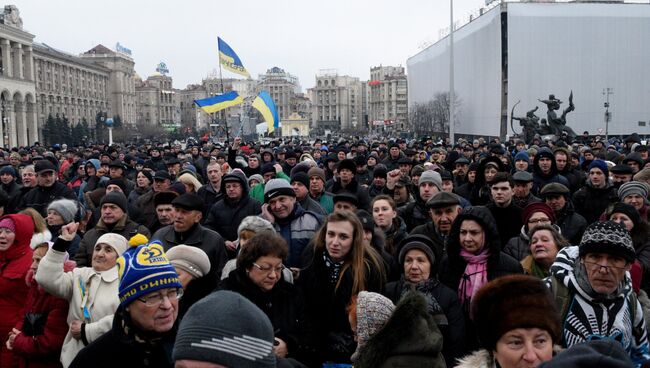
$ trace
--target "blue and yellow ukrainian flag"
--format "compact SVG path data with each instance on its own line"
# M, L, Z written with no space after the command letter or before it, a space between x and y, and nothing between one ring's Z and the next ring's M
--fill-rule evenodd
M280 121L275 103L274 102L268 92L262 90L255 99L251 105L260 112L264 118L267 124L268 128L268 133L272 133L275 129L275 128L279 128Z
M228 44L219 37L218 38L218 46L220 63L227 69L233 72L244 76L250 79L250 74L244 67L241 61L237 55Z
M237 94L239 93L232 91L227 93L199 100L193 100L204 112L209 113L214 113L227 108L241 104L244 102L242 97Z

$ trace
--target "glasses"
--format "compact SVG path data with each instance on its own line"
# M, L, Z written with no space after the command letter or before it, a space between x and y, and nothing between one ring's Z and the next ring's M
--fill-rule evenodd
M546 218L541 218L539 219L529 219L528 222L530 224L550 223L550 219Z
M269 265L267 265L261 266L253 262L253 266L264 273L269 274L274 273L279 274L283 273L282 272L285 268L285 266L281 264L280 266L276 267L275 268Z
M170 302L175 301L180 299L183 295L183 289L178 288L176 289L172 289L168 291L166 295L159 293L142 298L136 299L143 303L148 307L158 307L164 300L166 297Z
M587 261L588 260L583 260L584 265L592 270L599 271L602 269L600 268L605 268L607 272L611 272L612 270L616 270L625 271L626 269L626 262L624 261L620 262L618 261L614 261L615 264L613 264L603 265L597 262Z

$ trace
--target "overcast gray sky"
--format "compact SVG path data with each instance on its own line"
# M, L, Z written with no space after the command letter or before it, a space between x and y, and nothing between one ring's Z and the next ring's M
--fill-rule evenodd
M340 75L352 75L367 81L371 65L406 65L407 58L417 53L423 42L437 40L440 30L449 25L449 0L337 0L303 1L281 0L218 1L116 0L107 1L85 0L11 0L2 5L15 4L19 8L25 29L36 36L35 40L72 54L79 54L100 43L114 50L117 42L132 50L136 71L143 79L152 74L159 62L164 61L168 66L175 88L185 88L187 84L198 83L218 67L217 36L222 37L235 51L254 78L275 65L300 78L303 91L314 85L315 75L322 69L336 69ZM454 18L463 22L483 5L486 0L454 0ZM224 70L224 77L239 77Z

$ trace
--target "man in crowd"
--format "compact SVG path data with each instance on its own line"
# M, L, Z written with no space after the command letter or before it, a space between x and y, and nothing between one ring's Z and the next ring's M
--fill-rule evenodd
M540 195L547 205L553 209L556 219L556 225L560 227L562 235L568 240L570 244L579 244L583 233L587 225L587 221L579 214L575 212L570 196L570 190L564 185L557 183L549 183L541 189Z
M309 193L310 183L309 177L307 173L300 171L293 174L291 178L291 185L296 195L296 199L303 209L310 211L322 216L326 216L327 214L323 207L319 203L312 199Z
M145 193L138 198L137 205L141 209L142 218L145 219L144 225L148 228L152 228L156 219L155 208L153 197L156 193L169 190L171 185L171 177L165 169L154 172L152 190Z
M429 217L426 205L427 201L431 199L435 194L441 191L442 183L441 175L437 172L431 170L427 170L420 176L414 202L410 203L403 207L398 209L399 214L405 222L409 232L417 226L422 225L428 221ZM393 176L394 172L391 172L389 182L387 186L390 190L394 185L393 180L399 177Z
M171 225L175 219L175 215L173 205L170 203L179 195L175 192L171 191L166 191L162 192L159 192L154 195L154 204L156 212L156 221L150 231L154 233L161 228L165 226Z
M324 210L326 215L333 212L333 195L325 190L325 186L326 178L324 170L317 167L313 167L309 169L307 174L309 178L309 196L314 200L318 202Z
M351 159L345 159L339 162L338 167L339 179L335 181L331 187L330 192L336 194L345 191L355 194L359 202L359 208L368 210L370 206L370 199L366 189L357 182L355 178L356 170L356 163Z
M597 159L592 161L588 168L589 172L587 181L583 187L573 194L573 202L576 211L585 218L588 224L592 223L598 220L601 215L609 205L618 201L617 188L615 188L609 179L609 170L607 164L601 160Z
M46 208L53 200L63 198L72 199L76 199L73 191L64 184L58 181L57 168L48 160L38 160L34 166L37 177L37 186L28 191L22 198L21 202L17 209L33 208L39 212L43 217L47 216Z
M447 192L439 192L432 197L427 203L431 220L424 224L416 227L409 234L422 234L427 236L442 247L446 242L448 236L449 236L453 222L461 211L460 202L460 198L455 194Z
M514 192L513 188L514 184L509 174L502 172L498 172L494 177L490 185L491 201L487 206L494 218L496 223L502 247L505 246L510 238L518 236L522 226L522 209L514 204L513 198Z
M513 200L515 204L519 207L523 209L530 203L541 202L541 199L535 196L531 192L533 185L533 175L526 171L517 171L512 175L512 179L514 183L514 191Z

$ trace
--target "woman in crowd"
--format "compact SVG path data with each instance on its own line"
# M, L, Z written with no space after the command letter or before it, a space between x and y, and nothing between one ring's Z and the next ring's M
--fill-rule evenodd
M40 261L49 250L51 243L44 242L33 246L33 261L25 280L29 289L27 300L20 314L19 322L9 335L7 344L18 358L20 363L20 367L49 368L56 368L61 367L60 356L62 345L69 327L66 320L69 306L67 300L49 294L36 282L35 277ZM63 266L66 273L75 268L74 261L66 261Z
M553 210L545 203L529 203L524 209L521 216L523 224L519 235L510 239L503 249L504 252L519 261L521 261L529 255L530 255L530 241L529 234L531 230L538 226L555 224L555 215ZM559 227L552 225L559 232Z
M401 267L402 276L399 281L388 283L384 294L396 304L406 296L409 291L416 290L424 295L428 306L428 312L436 323L444 338L443 355L449 367L453 366L455 360L465 354L464 347L464 340L465 324L462 310L456 293L438 280L438 270L443 251L427 236L419 234L410 235L404 240L399 256L399 263Z
M92 267L85 267L77 268L65 273L63 267L71 241L60 238L64 236L69 239L73 239L79 224L71 223L63 226L61 235L42 260L36 278L37 282L49 293L67 300L70 305L67 320L70 328L65 338L61 354L61 361L64 367L68 367L76 355L83 347L111 329L113 315L119 304L118 292L119 282L117 260L127 247L127 241L123 236L113 233L104 234L96 241L92 256Z
M318 362L332 361L342 363L349 362L355 346L346 311L352 297L362 291L380 291L385 283L385 272L382 259L373 248L364 246L363 237L364 233L362 225L356 215L347 211L338 211L329 215L315 237L311 250L313 254L308 254L307 267L300 272L298 282L304 293L310 326L313 326Z
M33 230L33 223L30 217L21 214L5 215L0 220L0 335L3 341L12 331L21 318L20 313L25 304L29 289L24 283L32 262L32 251L29 246ZM11 368L18 367L18 361L11 350L3 343L0 347L0 367L6 367Z
M564 239L555 226L547 224L542 224L533 228L529 234L530 243L529 244L530 254L520 262L526 274L540 278L544 278L549 276L549 271L550 267L554 262L558 252L563 248L570 245L566 239Z
M398 255L399 251L397 247L407 235L406 224L398 215L395 201L389 195L378 195L372 200L371 207L374 221L376 226L380 228L384 232L385 238L385 248L387 252L395 257Z
M503 368L536 367L552 358L554 344L559 343L561 338L561 325L552 295L542 281L531 276L519 275L512 275L499 278L486 284L476 295L472 303L472 312L482 349L460 360L456 368Z
M478 290L488 282L498 277L510 274L523 273L521 265L513 258L502 252L495 221L489 210L481 205L462 210L453 223L447 243L447 254L441 263L439 275L441 282L457 292L464 314L466 325L466 348L471 349L475 348L477 344L474 327L469 314L471 301Z
M140 196L144 194L149 191L152 187L153 183L153 177L150 171L142 170L137 172L136 179L136 184L135 189L130 192L128 198L128 203L135 206Z
M490 202L491 197L489 184L490 185L495 175L499 172L507 172L507 169L501 160L495 156L491 156L483 159L480 163L476 172L474 183L470 197L470 201L474 206L484 205Z
M282 263L288 254L288 248L284 239L277 234L266 232L261 232L251 238L242 249L238 256L237 268L230 272L229 276L220 284L219 289L230 290L241 294L251 301L269 317L275 332L275 343L274 350L277 357L284 358L290 356L302 362L306 362L313 357L313 353L309 347L309 339L305 313L304 299L302 294L296 286L284 280L282 273L285 268Z
M179 309L178 318L180 321L189 308L198 300L207 295L206 291L202 292L198 290L194 292L195 285L201 284L193 281L201 278L209 273L211 267L209 258L203 250L195 246L190 246L181 244L173 247L166 252L167 258L175 269L178 275L184 291L190 289L190 297L186 298L182 298L179 302Z
M76 201L68 199L59 199L50 203L50 204L47 208L47 215L46 220L48 229L54 238L58 237L60 235L62 226L69 223L74 222L77 215L80 211L79 207ZM81 238L77 233L75 237L67 251L71 258L75 256L80 244Z

